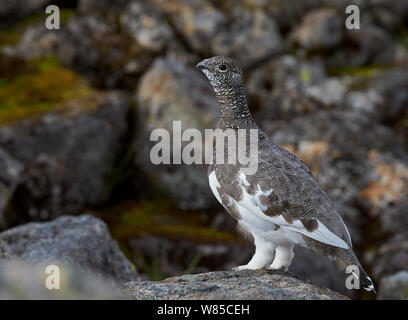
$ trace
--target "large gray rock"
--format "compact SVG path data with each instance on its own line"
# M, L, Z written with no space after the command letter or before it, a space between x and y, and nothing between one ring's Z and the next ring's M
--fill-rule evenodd
M112 173L119 154L123 149L123 141L128 129L129 104L127 96L118 92L98 93L91 97L69 101L65 111L50 113L37 118L29 119L0 128L0 161L5 165L1 175L0 212L0 227L5 227L18 223L35 220L46 220L63 214L78 214L84 207L103 203L108 197L112 187Z
M130 263L120 251L117 244L111 237L105 223L88 215L82 215L78 217L64 216L47 223L30 223L13 228L0 233L0 260L20 260L32 265L46 266L51 264L64 266L68 265L78 270L84 270L114 283L120 284L135 279Z
M48 289L46 286L47 277L52 277L56 276L56 269L50 269L52 273L46 273L46 265L33 265L21 261L13 260L6 261L2 260L0 263L0 300L20 300L24 299L35 300L66 299L73 299L77 300L82 299L130 299L121 293L117 286L112 285L109 281L106 281L88 271L77 268L71 265L58 265L59 271L59 289Z
M98 11L87 14L75 16L68 21L64 27L59 30L46 30L44 23L32 24L25 30L19 43L9 51L15 55L27 59L34 59L46 56L56 56L63 65L73 69L85 76L95 86L105 88L128 88L133 89L137 79L143 73L153 60L155 56L162 52L166 43L173 42L171 30L166 28L164 23L158 20L154 13L138 12L134 7L130 7L129 11L122 15L122 20L118 13L108 11L103 13ZM146 22L146 18L154 21L155 26L149 26L152 22ZM162 37L159 39L150 39L153 37Z
M51 0L26 0L22 1L6 0L2 0L0 3L0 26L7 23L13 23L19 19L24 17L35 12L37 12L44 8L48 4L52 2Z
M408 300L408 271L402 271L393 275L382 278L381 280L378 297L379 300Z
M316 50L324 50L331 49L339 45L342 39L342 32L344 28L344 21L342 14L333 9L325 8L321 8L310 12L305 16L300 25L297 26L290 37L292 42L309 51Z
M375 251L375 255L372 255L373 275L376 279L381 279L382 277L392 275L400 271L407 270L408 262L408 231L403 232L399 233L392 236L387 240L382 243ZM398 221L394 222L398 224Z
M283 48L281 37L275 21L261 10L257 9L252 11L245 10L240 7L236 7L229 13L228 24L218 32L217 32L212 40L212 54L233 57L244 69L281 52Z
M225 21L225 17L220 11L213 6L211 2L204 0L173 0L167 1L159 0L155 0L150 2L159 10L166 14L172 25L179 35L180 34L187 45L194 51L204 55L210 55L211 41L218 32Z
M264 129L268 132L274 142L285 147L298 156L308 165L324 190L332 197L350 230L354 244L361 241L359 228L367 218L367 214L373 217L386 213L388 209L404 200L408 194L407 174L408 170L408 157L403 144L393 132L388 128L379 124L375 124L368 118L349 112L328 111L316 113L312 115L296 119L288 123L265 123Z
M135 96L138 107L139 123L138 127L140 131L137 135L136 147L138 151L136 160L139 165L147 174L150 180L159 188L171 196L181 208L195 209L208 207L213 204L215 199L210 190L206 173L206 169L204 165L171 164L153 165L150 156L151 147L158 142L150 142L150 134L152 130L160 128L168 131L172 138L173 130L173 121L180 121L183 129L194 128L200 130L204 135L204 128L214 128L219 111L218 103L207 81L194 69L174 60L160 58L155 61L153 65L143 76ZM198 148L204 151L204 146L200 144ZM182 147L188 143L184 142Z
M329 107L337 106L344 93L344 89L342 85L337 82L331 85L328 81L324 66L321 60L317 59L309 61L305 61L291 55L285 55L276 59L270 61L264 64L251 73L247 85L249 95L251 99L251 108L258 107L255 117L260 120L257 122L276 120L283 120L292 119L298 116L305 115ZM331 90L326 90L321 86L329 86Z
M159 282L144 281L130 282L126 284L122 287L123 292L133 298L138 300L147 299L168 299L172 300L177 299L218 300L222 299L231 300L239 299L282 300L343 300L348 298L325 288L322 288L288 274L278 272L256 271L245 270L247 271L233 271L215 272L169 278Z

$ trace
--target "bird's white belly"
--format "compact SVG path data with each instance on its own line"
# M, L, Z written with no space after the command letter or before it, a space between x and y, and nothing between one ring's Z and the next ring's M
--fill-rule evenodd
M246 230L252 234L256 236L264 239L268 241L272 242L277 245L287 245L291 243L299 244L303 245L304 241L301 235L297 232L281 228L273 222L271 218L262 213L257 212L257 208L253 208L253 210L249 210L245 207L241 205L237 201L237 205L241 218L238 223Z
M278 245L285 245L289 243L304 244L304 240L300 234L296 232L282 228L278 228L275 220L280 218L266 216L262 210L265 209L259 201L259 194L266 194L270 191L263 192L259 189L256 195L249 195L243 187L243 198L239 201L234 200L232 197L229 197L229 203L237 208L241 218L240 218L239 223L243 228L252 234ZM218 189L220 185L216 177L215 170L209 176L209 181L210 187L218 201L223 205ZM247 182L244 180L242 182L245 186Z

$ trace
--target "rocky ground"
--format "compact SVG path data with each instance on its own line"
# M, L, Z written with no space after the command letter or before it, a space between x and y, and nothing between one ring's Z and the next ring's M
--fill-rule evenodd
M407 299L408 238L408 2L396 0L358 0L361 14L361 30L347 30L344 26L345 6L354 1L332 0L245 1L241 3L203 0L136 1L132 0L24 1L3 0L0 6L0 199L0 282L12 287L16 284L6 279L20 279L31 268L40 274L44 264L57 261L66 266L67 274L82 273L85 280L77 283L67 276L71 290L64 297L99 297L92 288L99 286L118 286L127 283L125 293L134 298L153 298L152 292L162 292L160 298L240 298L242 289L257 285L246 298L322 298L342 298L324 286L352 298L375 299L374 295L347 290L344 286L345 276L330 261L301 248L296 248L296 256L290 271L312 281L315 286L288 274L261 273L207 272L226 270L247 262L254 249L217 203L209 189L204 166L173 165L155 166L149 160L149 134L155 127L171 130L173 120L181 120L184 128L212 128L217 118L218 106L209 84L193 66L202 59L214 55L230 55L244 67L250 107L256 120L274 141L297 155L309 166L319 182L333 199L350 231L358 257L376 283L379 298ZM61 7L61 30L46 30L44 6L53 3ZM27 291L20 297L48 296L49 292ZM0 297L9 297L12 290L2 290ZM186 290L186 282L197 289L196 293ZM113 290L111 297L124 298L123 294Z

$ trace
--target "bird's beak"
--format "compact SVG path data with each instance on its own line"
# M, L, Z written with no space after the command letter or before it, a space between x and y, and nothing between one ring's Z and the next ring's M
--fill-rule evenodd
M199 62L196 66L196 68L197 68L202 71L204 69L208 69L204 63L204 61Z

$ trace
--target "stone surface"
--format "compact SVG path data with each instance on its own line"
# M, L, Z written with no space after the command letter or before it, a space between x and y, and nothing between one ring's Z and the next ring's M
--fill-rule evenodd
M328 289L321 288L310 283L299 279L289 274L276 272L256 271L245 270L247 271L233 271L215 272L169 278L159 282L144 281L132 282L125 284L122 288L123 292L133 298L138 300L143 299L190 299L209 300L213 299L218 300L223 299L228 300L237 299L253 300L251 299L270 300L343 300L347 298Z
M79 213L85 206L100 204L108 198L111 187L111 176L119 153L122 152L124 138L126 134L128 123L129 104L126 96L118 92L110 92L68 102L69 106L63 112L55 112L6 126L0 127L0 157L5 166L2 179L0 226L3 227L27 221L50 219L59 215Z
M291 36L291 41L295 44L308 51L321 49L322 50L332 49L341 43L342 37L342 32L344 28L344 24L342 15L333 9L324 8L311 11L307 14L293 32Z
M105 223L88 215L82 215L78 217L63 216L46 223L30 223L7 230L0 233L0 261L13 259L23 261L31 265L47 266L51 264L60 265L67 265L86 271L120 285L135 278L130 263L119 250L117 243L111 237Z
M47 265L38 265L34 266L24 262L15 260L5 261L0 261L0 299L5 300L35 300L68 299L82 300L83 299L128 299L125 295L120 292L118 288L91 273L91 272L68 265L58 265L60 278L58 290L49 290L46 286L47 277L55 275L55 269L52 269L52 273L46 273ZM53 282L54 286L57 283Z
M390 276L385 277L381 279L380 287L378 297L379 300L408 300L408 271L402 271Z
M220 55L232 57L245 69L272 56L276 55L282 51L283 47L281 37L275 21L261 10L247 11L238 7L233 9L226 24L226 27L217 32L212 40L212 51L214 55Z
M139 123L137 127L142 130L137 135L136 148L141 150L137 155L136 161L139 165L149 176L151 181L158 187L173 197L180 207L192 209L207 208L215 202L207 181L205 165L190 164L181 164L153 165L150 155L151 147L158 142L150 141L150 132L155 129L166 129L169 133L172 140L173 128L173 121L180 121L182 130L192 128L200 130L204 136L204 128L214 128L219 109L218 104L207 81L194 69L174 60L166 59L158 59L142 78L135 96L138 107ZM196 147L204 152L204 146L200 143ZM182 148L188 143L183 142Z

